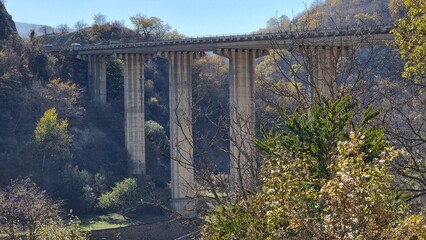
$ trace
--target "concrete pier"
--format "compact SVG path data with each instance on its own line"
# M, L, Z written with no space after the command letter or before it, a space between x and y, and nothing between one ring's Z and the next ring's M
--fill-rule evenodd
M125 145L131 157L131 162L129 170L132 175L140 175L146 173L145 148L145 135L144 102L144 68L145 56L142 54L117 54L117 58L123 60L124 90L125 132Z
M255 116L254 93L255 71L255 59L267 54L266 50L246 49L221 49L214 52L229 59L230 83L230 87L229 91L230 95L230 152L231 164L230 168L231 190L235 195L240 195L248 190L250 191L255 189L257 165L256 162L256 153L253 141L255 136Z
M79 55L76 57L88 63L88 89L91 100L102 103L106 103L107 94L106 79L106 66L108 59L108 55Z
M170 121L170 145L171 167L171 192L172 190L171 202L172 208L185 217L194 217L196 213L194 198L195 191L193 148L193 139L192 126L193 122L192 115L192 63L193 59L200 57L202 53L190 52L165 52L160 55L169 60L169 99Z

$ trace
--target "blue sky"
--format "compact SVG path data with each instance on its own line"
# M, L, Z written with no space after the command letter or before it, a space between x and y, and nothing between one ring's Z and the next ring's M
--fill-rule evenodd
M315 0L113 0L6 0L5 4L8 11L12 16L14 21L21 22L47 25L55 27L61 24L68 24L71 28L78 20L83 20L90 25L93 21L93 15L100 13L104 14L108 21L116 20L125 22L126 26L130 26L129 17L138 13L148 16L157 16L174 29L188 36L196 36L252 32L266 26L266 22L269 18L285 14L291 18L301 12Z

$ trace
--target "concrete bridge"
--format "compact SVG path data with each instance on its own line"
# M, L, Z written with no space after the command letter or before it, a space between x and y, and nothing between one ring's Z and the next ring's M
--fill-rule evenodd
M131 174L137 175L146 173L145 156L144 107L144 62L151 57L162 57L169 61L169 88L170 126L172 207L184 216L194 216L194 203L191 199L193 195L194 176L193 157L191 71L193 59L199 58L211 51L229 59L230 83L230 124L231 190L237 194L244 189L253 187L250 183L253 176L251 168L255 162L255 150L252 140L255 135L254 92L255 68L255 60L268 54L268 50L292 47L307 48L311 54L308 57L312 67L309 71L309 76L324 94L329 94L326 87L320 87L336 83L336 65L340 58L355 46L362 45L381 45L393 39L389 27L376 27L367 29L350 28L316 31L292 31L276 33L267 33L208 37L102 45L73 45L71 50L77 53L78 58L88 63L89 90L94 101L105 103L107 98L106 81L106 65L109 58L121 59L124 64L125 145L131 156Z

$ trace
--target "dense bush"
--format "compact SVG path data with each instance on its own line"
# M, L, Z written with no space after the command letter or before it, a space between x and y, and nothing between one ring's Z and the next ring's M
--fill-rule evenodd
M282 126L275 126L276 130L266 134L264 140L257 143L266 151L267 155L263 162L259 189L247 198L236 199L235 203L219 206L208 218L202 232L203 239L387 239L402 235L409 226L414 228L410 234L422 240L426 235L426 221L420 216L409 214L404 198L393 185L393 176L390 170L391 164L398 155L397 151L385 147L383 140L383 130L370 129L365 125L375 115L366 110L361 125L353 125L353 110L348 98L340 100L319 102L311 109L309 118L297 113L290 115L282 114Z
M78 219L73 217L68 221L64 221L62 217L61 203L51 200L45 191L40 190L30 179L19 179L15 181L12 181L10 185L0 190L0 234L5 235L7 239L17 239L23 236L30 240L43 239L86 239L85 234L81 232L78 226Z

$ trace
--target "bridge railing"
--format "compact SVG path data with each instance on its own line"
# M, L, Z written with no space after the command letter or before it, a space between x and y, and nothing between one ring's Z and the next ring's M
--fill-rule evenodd
M208 43L228 42L237 41L242 41L284 39L311 38L316 37L346 36L353 35L378 34L385 34L390 32L392 26L388 25L377 25L366 27L358 26L349 26L340 28L324 29L300 30L288 30L272 32L262 32L240 33L232 34L214 35L202 36L188 37L177 39L169 39L153 41L140 41L121 43L97 44L75 45L67 50L85 50L106 49L110 49L140 47L159 46L181 44Z
M268 29L268 31L263 30L254 32L240 33L223 34L211 35L191 36L183 38L177 39L172 39L174 40L197 39L205 39L212 38L229 37L231 38L236 37L245 37L252 36L269 35L267 36L273 35L282 36L282 34L292 35L301 35L306 34L313 36L317 36L321 34L328 34L332 33L333 34L337 33L337 35L347 34L351 35L364 33L388 33L393 26L389 25L375 25L370 27L356 26L349 26L336 28L322 29L295 30L270 31L272 30Z

